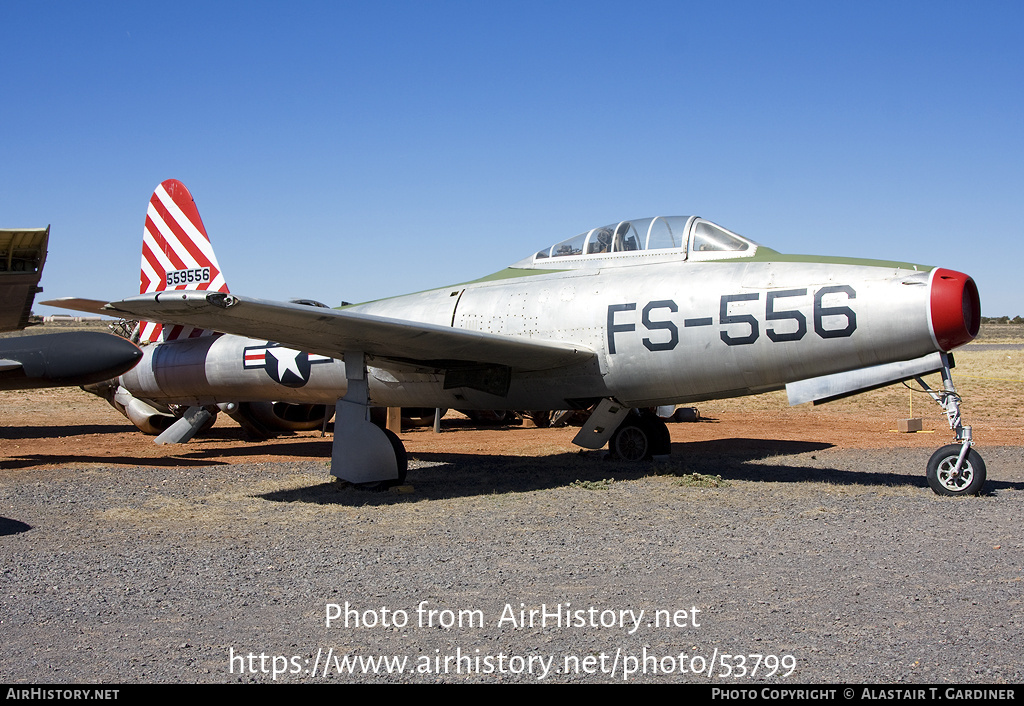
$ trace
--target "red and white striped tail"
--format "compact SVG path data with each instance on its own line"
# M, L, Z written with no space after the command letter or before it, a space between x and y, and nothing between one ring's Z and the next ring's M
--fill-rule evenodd
M180 181L172 179L161 183L152 195L147 212L143 238L140 283L140 294L169 290L205 290L225 293L229 291L191 194ZM176 325L165 327L158 323L140 322L140 342L144 343L205 335L210 335L209 331Z

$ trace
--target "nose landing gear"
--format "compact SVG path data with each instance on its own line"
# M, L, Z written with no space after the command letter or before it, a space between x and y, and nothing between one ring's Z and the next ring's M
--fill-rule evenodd
M927 480L933 491L939 495L952 496L975 495L982 491L987 477L985 465L980 455L973 449L972 428L961 424L960 397L956 391L951 378L952 358L949 353L941 353L942 367L941 371L943 387L942 391L931 388L920 376L915 378L925 391L943 408L950 426L955 433L956 443L942 447L933 454L927 465Z
M986 467L981 457L974 449L966 448L960 444L950 444L939 449L931 457L927 466L927 477L929 484L935 492L941 495L971 495L980 493L986 479Z

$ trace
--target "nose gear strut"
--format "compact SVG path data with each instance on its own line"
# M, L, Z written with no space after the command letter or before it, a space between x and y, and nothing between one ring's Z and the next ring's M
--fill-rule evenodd
M927 480L934 492L940 495L955 496L980 494L986 480L986 467L981 457L973 448L972 427L962 425L960 404L961 398L952 382L951 369L955 364L951 354L941 353L942 390L934 390L920 376L914 377L921 386L942 408L955 435L956 443L942 447L933 454L927 465Z

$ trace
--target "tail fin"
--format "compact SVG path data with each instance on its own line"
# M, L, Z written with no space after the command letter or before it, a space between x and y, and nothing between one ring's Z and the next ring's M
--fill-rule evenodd
M161 182L152 195L147 212L143 239L140 282L140 294L169 290L204 290L228 293L228 288L191 194L181 181L172 179ZM165 327L158 323L140 322L139 337L141 343L205 335L211 332L177 325Z

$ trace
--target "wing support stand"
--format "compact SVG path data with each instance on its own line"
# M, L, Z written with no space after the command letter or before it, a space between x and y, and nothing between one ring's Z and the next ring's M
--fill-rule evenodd
M395 483L404 482L407 463L404 446L395 434L380 428L369 421L369 389L365 354L361 351L345 352L344 358L347 382L347 393L337 401L331 470L332 475L358 485L366 484L376 488L383 488Z
M933 389L919 375L914 378L943 410L946 415L950 428L954 431L956 443L945 446L935 452L928 463L927 476L929 484L936 493L942 495L971 495L980 493L986 480L986 469L981 457L973 448L972 427L962 425L960 402L961 398L952 382L951 371L954 364L951 354L941 353L942 391Z

